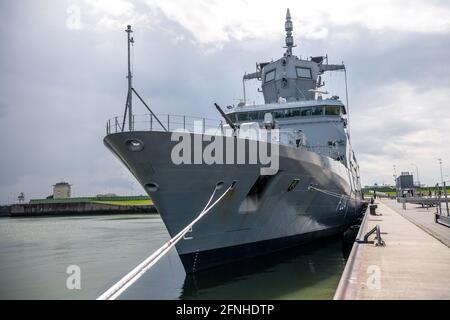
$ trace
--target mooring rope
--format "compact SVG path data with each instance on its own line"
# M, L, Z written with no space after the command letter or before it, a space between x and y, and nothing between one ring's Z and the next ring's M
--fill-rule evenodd
M354 199L350 196L344 194L340 194L335 192L315 187L312 184L308 186L308 190L314 190L320 192L329 196L334 197L340 199L338 205L337 203L336 210L340 211L346 208L347 204L347 201L357 201L356 197L356 193ZM347 215L347 209L345 212L345 218ZM355 212L356 210L356 205L355 207Z
M234 181L215 202L210 207L209 205L214 197L217 190L219 190L224 183L217 184L208 202L199 215L195 219L176 235L136 267L119 281L97 298L97 300L114 300L118 297L135 282L149 269L167 253L193 226L196 223L210 211L216 204L220 202L227 193L234 188Z
M318 188L313 186L314 185L310 185L309 187L308 185L308 190L314 190L330 196L335 197L341 199L354 200L352 197L344 194L340 194L335 192L323 189Z

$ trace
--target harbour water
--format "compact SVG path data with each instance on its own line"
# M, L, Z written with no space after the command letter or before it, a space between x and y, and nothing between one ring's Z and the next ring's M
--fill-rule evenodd
M102 293L158 248L169 236L159 216L146 214L130 215L92 216L86 217L19 218L0 218L0 299L94 299ZM214 269L195 275L186 276L176 252L172 251L160 261L126 292L119 298L127 299L332 299L344 267L345 261L342 249L341 239L337 237L316 244ZM70 274L66 273L68 266L79 266L81 274L81 289L68 290L66 283Z

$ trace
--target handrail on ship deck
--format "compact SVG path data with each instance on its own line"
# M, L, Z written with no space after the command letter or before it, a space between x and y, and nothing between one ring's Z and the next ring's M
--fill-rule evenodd
M157 121L155 116L151 114L132 115L132 131L167 131L173 131L181 129L187 130L191 132L200 132L205 133L206 130L216 130L221 133L223 124L221 120L206 118L181 115L161 114L156 115L162 123L162 125ZM109 119L106 124L106 134L109 135L109 134L130 131L129 128L122 128L123 121L123 117L117 115L116 117Z
M151 114L140 114L132 116L132 131L156 131L163 132L167 131L184 130L188 132L216 135L224 135L223 121L215 119L181 115L159 114L155 116ZM327 145L303 145L296 147L338 160L342 160L338 151L331 146ZM123 132L130 132L129 128L122 128L123 118L118 116L108 120L106 124L106 135ZM289 135L291 131L285 132L281 128L280 132L280 136L284 134ZM156 120L156 116L162 122L160 123Z

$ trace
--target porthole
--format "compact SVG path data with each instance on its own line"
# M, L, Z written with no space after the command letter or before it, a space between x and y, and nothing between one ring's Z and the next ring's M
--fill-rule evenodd
M158 184L151 182L153 183L149 183L144 186L145 190L149 193L155 192L159 190L159 188Z
M223 188L224 184L224 182L222 181L218 181L220 182L217 182L216 186L216 190L219 190Z
M129 151L136 152L142 151L144 149L144 145L143 142L137 139L131 139L126 141L126 145Z

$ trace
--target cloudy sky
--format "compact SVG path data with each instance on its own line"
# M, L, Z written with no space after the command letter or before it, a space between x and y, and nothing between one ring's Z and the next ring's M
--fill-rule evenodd
M444 174L450 180L450 10L450 2L443 0L312 1L192 0L140 0L136 1L114 0L23 1L3 0L0 4L0 131L1 160L0 171L0 204L15 200L18 192L23 191L28 199L48 196L51 192L51 185L63 179L72 183L75 197L110 192L121 194L140 194L145 193L120 163L102 144L106 120L123 112L126 89L126 24L132 24L135 31L134 70L135 87L157 113L173 113L218 118L212 102L225 105L235 103L242 97L241 79L243 72L254 72L255 63L279 58L283 52L285 10L290 7L294 24L295 54L304 57L329 53L330 62L345 62L348 68L350 117L352 141L360 164L363 184L391 183L394 164L398 172L415 170L413 163L418 166L421 183L433 184L440 179L438 158L442 158ZM342 73L324 78L329 89L342 95ZM261 104L262 98L256 93L257 83L249 83L250 99ZM144 108L136 104L136 112L145 113Z

